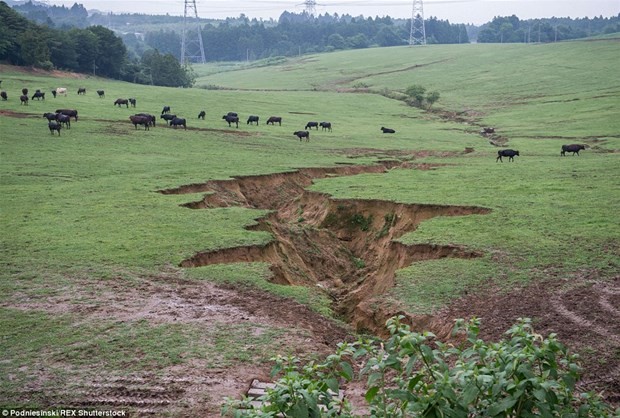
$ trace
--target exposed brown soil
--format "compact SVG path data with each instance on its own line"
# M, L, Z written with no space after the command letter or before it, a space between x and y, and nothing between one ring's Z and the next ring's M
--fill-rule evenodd
M315 178L385 172L389 168L400 164L396 161L385 161L381 164L368 166L346 166L326 168L306 168L286 173L239 177L232 180L213 181L160 191L165 194L208 192L201 200L184 204L187 208L197 209L229 206L233 205L272 210L270 214L248 229L268 231L275 239L266 245L245 246L198 253L180 263L183 268L226 263L263 261L270 264L274 283L293 285L319 286L335 301L334 309L358 329L369 330L378 334L383 332L385 315L369 311L369 301L393 287L395 271L418 261L448 257L472 258L483 255L457 246L441 246L429 244L405 245L396 240L404 234L415 230L420 223L437 216L458 216L489 213L489 209L477 207L407 204L376 200L333 199L329 195L305 190Z
M77 279L61 289L46 288L46 292L39 294L15 294L11 301L0 305L4 308L46 312L52 314L67 314L81 319L72 326L90 326L94 323L121 324L132 324L144 321L154 326L161 324L189 324L223 329L245 324L257 335L266 327L287 330L280 343L281 350L304 357L329 354L336 343L347 340L350 332L342 326L310 310L307 306L255 289L230 286L217 286L211 283L184 279L182 270L169 267L158 276L134 278L130 281L123 277L100 281ZM237 362L233 365L220 365L215 368L212 359L186 358L182 363L165 367L152 367L147 371L129 373L103 368L101 364L78 365L57 355L43 363L23 365L19 371L32 376L24 387L15 387L15 392L0 393L0 399L28 404L28 400L38 399L47 407L87 408L125 410L132 416L158 416L217 417L224 397L240 397L253 378L268 379L271 365ZM195 344L211 344L210 337L206 335ZM63 370L62 383L54 370ZM246 348L251 355L253 341L249 341ZM12 375L2 377L12 380Z

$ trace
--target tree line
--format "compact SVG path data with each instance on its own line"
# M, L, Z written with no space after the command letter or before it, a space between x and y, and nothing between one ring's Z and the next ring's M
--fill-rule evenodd
M30 66L48 70L60 69L145 84L168 86L191 86L194 78L190 69L181 65L175 57L169 54L162 54L155 50L143 54L141 58L130 58L123 40L112 31L100 25L91 26L84 28L72 27L68 29L56 29L46 25L41 25L27 19L12 9L4 2L0 2L0 61L19 66Z
M510 43L553 42L583 38L594 35L606 34L620 32L620 15L609 18L600 17L579 19L561 18L539 19L521 20L515 15L507 17L496 17L490 22L481 27L477 35L477 41L481 43Z

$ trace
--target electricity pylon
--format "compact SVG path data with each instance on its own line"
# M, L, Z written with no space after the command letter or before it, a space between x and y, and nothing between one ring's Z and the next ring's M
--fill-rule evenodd
M426 38L424 22L423 0L413 0L413 6L411 22L409 45L426 45Z
M201 31L201 27L199 21L196 4L196 0L185 0L182 38L181 53L181 63L184 64L188 62L206 63L205 55ZM191 22L188 21L188 10L193 9L196 22L194 26L194 31L191 31L189 27ZM196 31L195 38L190 39L190 34Z

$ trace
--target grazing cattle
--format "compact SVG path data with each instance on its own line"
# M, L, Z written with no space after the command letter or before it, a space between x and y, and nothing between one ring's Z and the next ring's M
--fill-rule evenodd
M24 95L28 95L29 90L27 89L29 88L23 88L22 90L22 94Z
M203 110L199 113L198 118L204 120L206 115L206 112Z
M146 116L133 115L128 117L133 124L136 130L138 125L143 125L145 128L145 130L149 130L150 122L151 124L151 120L150 118Z
M176 118L176 115L172 114L163 114L159 116L166 121L166 125L167 124L173 119Z
M3 92L0 92L0 96L4 101L8 100L8 97L6 92L5 91L1 91Z
M308 122L305 127L304 129L311 129L313 127L317 129L318 130L319 123L317 122Z
M114 105L118 105L120 108L122 105L126 105L127 109L129 107L129 103L128 99L124 99L118 98L114 103Z
M78 90L77 94L80 95L85 95L86 91L86 89L82 87L80 87L79 89L78 87Z
M151 126L155 126L156 124L156 117L153 115L145 113L140 113L135 115L136 116L141 116L145 117L149 119L149 123Z
M97 95L98 93L99 98L105 98L105 94L104 90L97 90Z
M248 117L247 124L250 124L255 122L258 127L259 121L259 116L254 116L252 115Z
M56 131L57 131L59 136L60 136L61 124L55 121L49 121L48 126L49 129L51 134L53 135L55 130Z
M55 92L54 96L55 98L57 94L63 94L65 97L67 94L67 88L57 88L53 91Z
M270 124L275 125L276 121L281 127L281 123L282 119L281 117L272 116L270 117L269 117L266 123L266 124Z
M71 117L68 115L60 113L59 113L57 114L56 115L56 120L62 124L64 124L67 129L70 129L70 121Z
M223 119L228 123L229 127L231 127L231 123L235 123L237 128L238 128L239 118L238 116L234 116L230 114L226 114L228 115L225 115L221 118Z
M71 109L58 109L57 108L56 113L59 113L70 116L70 117L74 117L75 121L79 120L78 119L78 114L77 110Z
M28 101L29 101L28 95L25 94L20 96L20 104L24 105L28 105Z
M328 130L330 132L332 131L332 127L331 122L322 122L318 125L321 126L322 130Z
M514 161L514 156L519 156L519 151L514 150L510 149L506 149L504 150L499 150L498 152L498 156L496 159L496 163L498 160L503 163L502 157L508 157L510 161Z
M292 134L296 135L299 139L301 142L303 137L304 138L305 138L307 143L309 141L310 133L307 131L297 131Z
M164 114L170 113L170 110L171 112L170 106L164 106L162 112L161 111L162 116Z
M48 121L57 120L57 114L55 113L47 112L43 114L43 118L44 116Z
M170 126L174 126L175 130L177 126L183 126L185 130L186 128L186 119L176 117L170 121Z
M131 105L131 106L135 108L136 106L136 99L134 98L129 98L128 100Z
M579 151L581 150L585 150L585 146L580 144L571 144L569 145L562 145L561 154L561 156L565 156L566 151L567 152L572 152L573 154L572 153L573 157L576 153L578 157L579 155Z
M40 91L41 90L37 90L33 95L31 99L32 100L34 100L36 98L38 100L42 98L44 101L45 99L45 93Z
M396 132L394 129L382 127L380 128L383 133L386 134L386 133L393 134Z

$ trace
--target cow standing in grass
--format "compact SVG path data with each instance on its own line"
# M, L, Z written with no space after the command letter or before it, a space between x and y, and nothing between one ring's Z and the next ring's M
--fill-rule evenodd
M503 163L502 157L508 157L510 163L510 161L514 161L514 156L519 156L519 151L514 150L510 149L507 149L503 150L499 150L498 152L498 156L496 159L496 163L498 160Z
M293 134L299 138L300 142L301 142L304 137L307 143L308 142L309 142L310 135L309 131L295 131Z
M281 127L282 117L272 116L270 117L269 117L266 123L267 125L270 124L275 125L276 121Z
M49 121L48 126L49 129L51 134L54 135L54 131L57 131L59 136L60 136L60 132L62 127L60 123L55 121Z
M581 150L585 150L585 146L580 144L571 144L569 145L562 145L561 154L561 156L565 156L565 152L570 152L574 153L572 154L574 157L575 153L578 157L579 155L579 151Z

